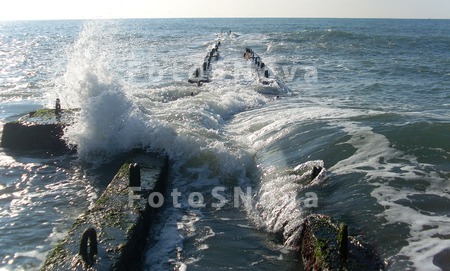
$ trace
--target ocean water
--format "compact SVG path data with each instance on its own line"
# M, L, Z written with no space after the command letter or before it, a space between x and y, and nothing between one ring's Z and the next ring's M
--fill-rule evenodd
M143 262L145 270L302 270L302 264L292 246L303 218L310 213L327 214L335 220L348 223L350 234L372 245L385 262L388 270L449 270L450 240L450 20L322 19L146 19L142 20L42 21L0 22L0 126L32 110L53 105L55 99L60 97L63 108L81 108L79 115L65 132L67 141L78 145L77 154L53 155L45 152L20 152L0 148L0 270L37 270L57 242L64 237L75 218L96 201L128 151L137 148L166 152L173 163L168 196L151 233ZM252 48L287 87L286 91L266 93L252 64L243 58L245 48ZM210 82L199 86L186 81L220 39L220 59L211 63ZM321 174L311 182L309 172L315 166L323 167Z

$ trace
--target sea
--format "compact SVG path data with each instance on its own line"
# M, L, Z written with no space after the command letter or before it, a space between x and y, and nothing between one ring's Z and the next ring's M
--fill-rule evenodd
M65 141L78 147L76 151L60 154L43 150L23 151L0 148L0 270L38 270L57 243L64 238L75 219L94 204L118 169L134 149L143 149L147 154L166 153L171 161L168 194L151 231L142 262L142 270L303 270L302 262L292 243L303 220L309 214L327 214L337 223L346 222L350 234L371 247L385 263L387 270L450 270L450 20L267 18L210 18L206 19L157 19L13 21L0 21L0 127L34 110L53 107L58 97L63 109L80 108L79 112L64 132ZM261 84L254 62L244 58L245 49L252 49L285 89ZM190 84L188 80L218 42L219 58L211 60L208 83ZM314 167L323 169L316 178L310 176Z

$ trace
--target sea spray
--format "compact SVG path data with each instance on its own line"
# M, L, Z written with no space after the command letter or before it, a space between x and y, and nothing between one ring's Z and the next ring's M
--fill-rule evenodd
M123 57L122 43L126 37L120 36L117 23L113 21L94 21L85 23L75 43L67 48L67 67L65 73L56 80L57 93L51 93L49 100L60 98L63 108L81 108L75 120L65 131L65 136L70 144L77 145L78 153L82 159L108 157L135 148L145 148L155 151L164 151L174 160L190 163L191 158L202 161L205 156L213 159L206 159L216 173L225 172L232 168L248 163L249 156L235 147L218 142L217 139L224 137L221 131L224 121L235 113L262 102L252 94L242 99L242 94L219 91L226 97L218 102L212 96L219 94L206 92L193 99L182 99L187 95L182 85L177 86L173 91L177 99L168 103L160 98L161 94L158 90L167 91L166 88L153 90L136 89L122 77L125 62L119 67L116 62ZM172 66L174 74L179 73L184 67ZM132 63L133 51L129 50L131 61ZM159 68L164 70L169 67L162 66Z
M115 49L111 41L114 31L109 30L109 36L102 36L104 27L114 28L114 24L96 21L85 24L83 29L74 45L68 49L68 61L66 73L59 79L60 96L64 108L81 108L80 112L72 123L65 130L65 136L70 144L76 145L80 158L84 159L93 158L110 157L115 154L135 148L147 147L154 150L161 149L171 142L162 142L157 139L169 140L174 138L174 133L163 123L152 118L142 112L128 93L130 87L120 80L118 75L111 67L114 63Z
M115 80L111 65L115 54L115 50L111 31L115 28L113 23L109 21L99 22L101 21L89 21L84 24L75 42L67 46L65 58L67 58L66 68L62 76L55 79L55 87L54 92L50 91L48 97L60 97L63 108L80 108L90 96L97 96ZM107 26L109 31L104 31Z

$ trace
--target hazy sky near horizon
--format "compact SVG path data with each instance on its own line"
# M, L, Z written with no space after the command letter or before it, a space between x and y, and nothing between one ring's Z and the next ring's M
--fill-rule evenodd
M314 0L79 0L75 1L55 0L3 0L0 10L0 20L73 19L100 19L123 18L179 18L212 17L312 17L345 18L432 18L450 19L450 0Z

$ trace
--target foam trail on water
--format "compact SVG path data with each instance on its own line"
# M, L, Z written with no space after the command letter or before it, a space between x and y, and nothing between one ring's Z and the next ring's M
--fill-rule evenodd
M418 162L416 157L404 153L391 147L391 142L383 135L376 133L369 127L362 127L355 123L346 122L335 124L342 127L352 137L348 142L357 150L352 156L339 162L330 169L335 174L345 174L353 172L366 173L368 183L375 187L370 194L385 210L378 216L388 221L382 226L388 228L393 225L407 225L406 231L410 237L406 238L407 244L403 246L397 254L387 259L394 269L414 268L404 261L406 257L416 268L427 270L441 270L433 263L434 255L450 247L450 241L439 238L447 233L450 220L447 215L441 213L441 207L449 203L448 186L446 180L433 170L429 171L430 165ZM401 179L406 182L412 187L400 189L389 182ZM421 205L424 200L435 201L435 205ZM421 184L421 189L413 188L416 182Z

